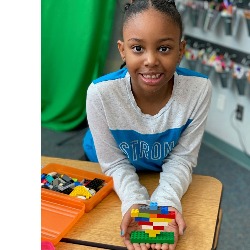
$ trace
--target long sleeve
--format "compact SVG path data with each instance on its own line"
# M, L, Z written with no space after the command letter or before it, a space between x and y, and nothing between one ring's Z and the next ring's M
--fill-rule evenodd
M147 191L145 187L140 184L136 170L130 163L127 158L118 147L111 133L109 128L100 96L96 87L93 83L88 89L86 106L87 108L88 120L90 129L93 136L95 146L98 157L98 162L100 163L103 173L109 176L113 177L114 183L114 189L119 197L122 203L122 215L129 209L131 205L136 204L149 204L149 196Z
M177 144L171 152L166 158L162 167L162 171L160 174L160 180L159 185L154 192L151 197L151 201L157 201L159 205L166 205L175 207L179 212L182 212L181 199L184 194L187 190L192 180L192 170L196 165L199 151L202 139L204 133L205 125L208 113L209 106L211 101L211 92L212 88L211 83L208 79L206 86L203 93L200 97L194 110L192 115L193 119L192 121L182 134Z

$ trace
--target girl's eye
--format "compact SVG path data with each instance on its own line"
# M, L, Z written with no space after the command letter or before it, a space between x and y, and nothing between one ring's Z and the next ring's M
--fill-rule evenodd
M138 53L143 51L142 47L137 45L138 46L135 46L131 49L135 52Z
M168 52L170 49L169 48L165 46L161 46L159 49L160 52Z

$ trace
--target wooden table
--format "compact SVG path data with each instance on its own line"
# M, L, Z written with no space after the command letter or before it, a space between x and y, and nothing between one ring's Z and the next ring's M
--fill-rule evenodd
M184 236L180 237L177 245L176 250L185 250L189 249L196 250L210 250L216 248L220 225L222 213L220 206L222 191L222 183L218 180L209 176L193 175L193 180L188 190L182 199L183 213L187 226ZM107 197L92 210L88 213L85 213L73 227L56 246L56 250L60 250L101 249L126 249L120 236L121 208L120 200L113 190ZM41 161L42 167L49 163L57 163L94 172L101 173L100 164L83 161L46 157L42 156ZM158 173L144 173L139 175L141 183L146 186L150 195L158 185L159 177Z

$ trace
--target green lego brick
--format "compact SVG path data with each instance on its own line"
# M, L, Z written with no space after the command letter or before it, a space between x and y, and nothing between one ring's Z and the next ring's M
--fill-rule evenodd
M131 243L163 243L174 244L174 232L162 232L155 237L149 237L149 235L143 231L132 231L130 238Z
M138 213L138 217L149 218L150 218L150 214L148 213Z

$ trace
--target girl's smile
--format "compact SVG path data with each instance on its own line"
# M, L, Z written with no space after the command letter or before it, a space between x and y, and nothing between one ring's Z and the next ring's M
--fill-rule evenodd
M143 82L144 80L145 84L150 85L152 86L157 85L161 82L164 76L162 73L140 73L139 75L141 78Z

